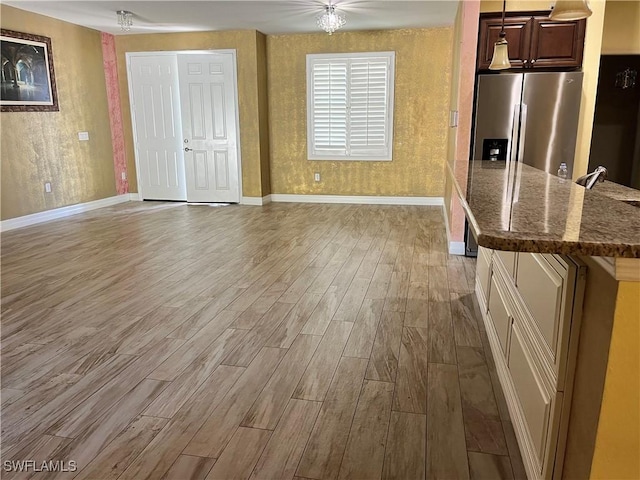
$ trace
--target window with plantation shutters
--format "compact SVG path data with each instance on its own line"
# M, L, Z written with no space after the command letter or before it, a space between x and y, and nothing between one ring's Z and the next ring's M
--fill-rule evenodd
M308 158L312 160L358 160L387 161L392 160L394 52L377 52L373 53L315 55L307 55L307 79L308 147Z

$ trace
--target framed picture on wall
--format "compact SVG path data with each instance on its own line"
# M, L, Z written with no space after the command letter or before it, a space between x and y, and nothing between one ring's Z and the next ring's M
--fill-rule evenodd
M0 110L4 112L28 112L59 111L51 47L51 39L48 37L0 29L0 44L2 67L1 71Z

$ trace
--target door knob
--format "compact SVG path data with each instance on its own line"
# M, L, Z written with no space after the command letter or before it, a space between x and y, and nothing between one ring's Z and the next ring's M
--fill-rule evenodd
M193 150L187 147L185 147L184 150L186 152L192 151Z

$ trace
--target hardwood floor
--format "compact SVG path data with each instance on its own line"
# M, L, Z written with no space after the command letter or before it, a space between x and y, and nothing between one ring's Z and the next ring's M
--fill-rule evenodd
M284 204L215 207L156 202L133 202L2 234L2 462L19 460L76 462L75 472L3 472L3 478L155 479L411 479L524 478L524 472L490 354L473 295L475 261L449 255L440 207Z

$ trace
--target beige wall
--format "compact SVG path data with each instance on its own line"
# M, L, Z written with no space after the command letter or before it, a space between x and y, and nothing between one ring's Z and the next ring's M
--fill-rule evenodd
M271 181L272 193L307 194L429 196L444 196L444 167L447 145L447 131L450 84L452 28L442 28L338 33L331 36L323 34L285 35L268 36L267 40ZM306 55L316 53L387 51L396 51L395 105L393 162L321 161L307 161L306 123ZM320 172L323 180L316 184L313 178L314 172Z
M266 120L266 116L260 113L260 89L264 92L265 88L258 85L265 80L263 73L259 75L259 66L265 54L258 54L258 46L260 34L253 30L233 31L130 35L116 36L116 51L118 58L118 67L128 172L135 172L135 160L133 148L133 139L126 70L125 52L177 51L182 50L197 50L236 49L237 55L240 138L242 165L243 196L262 196L264 188L262 167L265 162L268 145L264 139L267 127L263 124ZM136 176L129 173L130 191L137 191ZM261 143L261 130L263 139Z
M445 214L447 217L449 242L462 242L464 238L465 215L452 183L454 177L462 190L466 190L470 151L471 135L477 42L480 1L469 0L460 3L456 17L454 28L454 49L452 57L452 89L450 99L450 110L458 112L458 125L449 129L449 137L447 159L449 168L446 173L445 196Z
M582 70L584 74L576 150L574 161L573 178L575 179L587 173L591 144L599 70L603 31L605 0L590 0L590 7L594 13L587 20Z
M101 37L100 32L0 4L0 25L5 29L51 37L59 106L59 112L4 112L0 114L1 140L1 219L7 219L69 205L110 197L116 194L111 138L102 55ZM91 139L85 142L78 141L78 131L88 131ZM52 183L52 193L44 193L44 184L47 180Z
M594 257L580 257L588 270L586 280L576 364L573 385L563 469L561 478L570 480L590 478L591 463L594 453L602 398L607 372L607 361L609 355L616 300L618 293L618 282Z
M458 102L460 79L460 56L462 45L463 4L459 4L457 10L452 33L451 88L449 102L449 111L458 111ZM444 173L445 177L444 200L445 214L450 230L453 213L455 208L455 193L451 179L445 169ZM456 154L457 136L457 127L450 126L448 130L447 143L447 162L451 168L453 168ZM452 241L455 236L457 240L458 235L452 235L449 229L449 241Z
M604 29L602 41L602 54L640 54L640 1L618 0L607 0L605 10L604 25Z
M628 282L619 282L607 367L607 371L603 394L590 479L624 479L635 480L640 478L640 322L640 282Z
M555 4L555 0L506 0L506 11L532 11L536 10L540 11L545 10L550 10L551 5ZM480 13L489 12L495 12L502 11L503 4L502 0L481 0Z
M452 44L451 67L451 86L449 102L450 111L458 111L458 106L460 83L461 65L460 63L462 44L464 12L464 4L460 3L458 7L454 23ZM447 157L447 161L451 166L455 162L457 138L456 133L458 128L449 126Z

